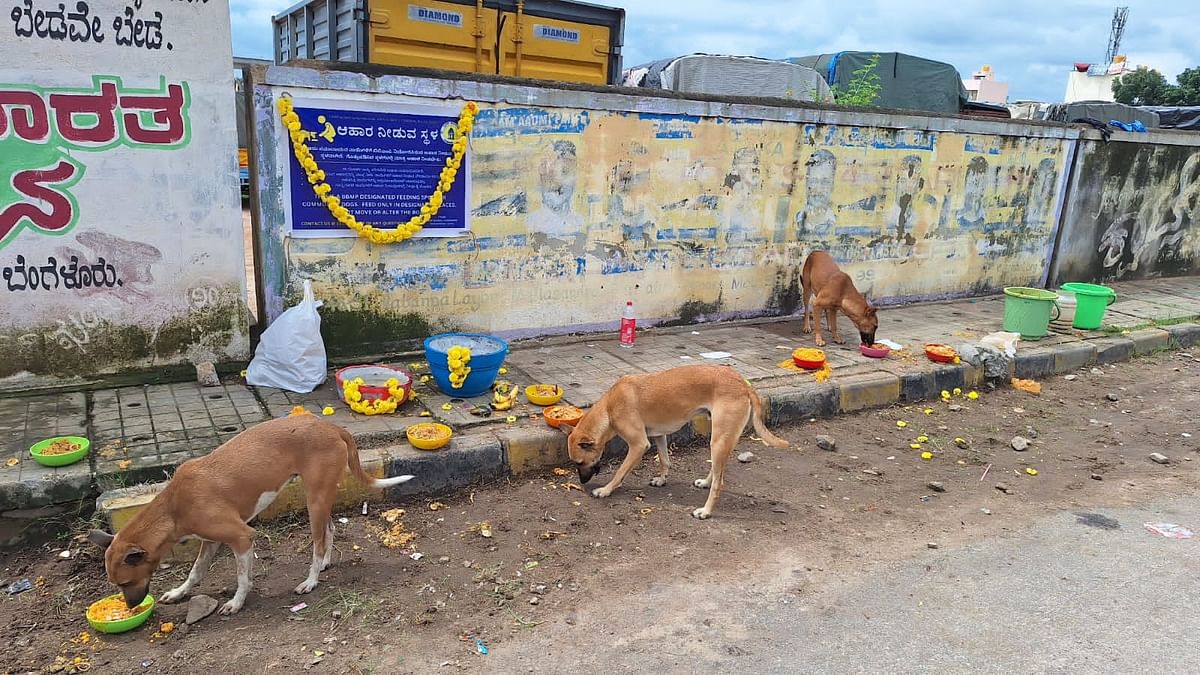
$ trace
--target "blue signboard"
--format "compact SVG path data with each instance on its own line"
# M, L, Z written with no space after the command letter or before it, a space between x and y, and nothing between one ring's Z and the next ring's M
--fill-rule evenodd
M456 133L457 114L437 115L302 107L298 104L295 110L305 131L309 133L308 145L318 165L326 174L326 181L344 205L359 221L381 228L392 228L417 214L436 188ZM355 236L354 232L337 222L316 195L289 147L292 234L303 237L330 237ZM465 158L464 163L436 216L424 227L419 236L454 236L467 231L469 167Z

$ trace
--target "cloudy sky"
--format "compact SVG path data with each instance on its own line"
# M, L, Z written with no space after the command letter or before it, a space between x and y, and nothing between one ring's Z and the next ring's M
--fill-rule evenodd
M1010 99L1061 101L1072 62L1101 62L1106 50L1112 14L1117 3L1087 0L859 0L853 3L755 0L591 0L597 3L626 7L625 66L695 52L748 55L777 58L850 50L898 51L952 63L965 77L984 64L991 65L998 79L1010 82ZM1195 27L1200 24L1200 4L1194 0L1121 0L1131 10L1121 50L1131 62L1159 69L1172 81L1183 68L1200 65L1200 46ZM235 54L243 57L272 58L271 16L293 5L292 0L230 0Z

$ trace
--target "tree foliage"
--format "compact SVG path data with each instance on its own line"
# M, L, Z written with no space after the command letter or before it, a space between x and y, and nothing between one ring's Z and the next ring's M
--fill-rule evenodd
M880 54L874 54L863 66L853 72L850 82L844 89L835 85L832 90L836 104L858 107L869 107L876 103L880 95L882 88L881 78L877 71L880 60Z
M1191 106L1200 105L1200 67L1193 67L1185 70L1176 77L1177 84L1170 84L1162 73L1153 69L1140 69L1118 77L1113 83L1112 90L1116 101L1128 105L1151 106Z

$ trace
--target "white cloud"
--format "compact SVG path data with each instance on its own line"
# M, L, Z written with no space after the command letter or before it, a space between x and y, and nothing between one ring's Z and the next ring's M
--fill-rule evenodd
M1073 62L1098 62L1104 56L1114 4L1113 0L954 0L860 0L854 4L768 0L593 0L626 6L625 65L694 52L741 54L777 58L851 50L899 51L954 64L966 76L985 63L991 65L998 78L1009 82L1013 99L1058 100ZM1134 62L1158 68L1171 80L1185 67L1200 65L1200 43L1195 38L1195 26L1200 25L1200 6L1193 0L1122 0L1131 9L1121 51ZM292 0L230 0L235 55L270 59L273 55L271 17L293 5Z

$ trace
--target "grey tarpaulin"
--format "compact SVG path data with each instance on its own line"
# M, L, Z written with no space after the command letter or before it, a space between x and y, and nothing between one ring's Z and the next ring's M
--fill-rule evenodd
M1101 101L1082 101L1065 104L1056 104L1050 107L1047 114L1047 119L1051 121L1068 122L1078 119L1092 118L1107 124L1111 119L1131 124L1134 120L1141 121L1147 129L1159 128L1159 115L1146 108L1140 108L1113 102Z
M832 97L829 87L821 76L810 68L795 64L753 57L701 54L700 53L660 60L625 70L622 85L630 86L663 89L685 93L775 97L808 102L831 101Z
M1159 116L1159 127L1166 129L1191 130L1200 131L1200 106L1144 106L1139 109L1153 112Z
M854 71L860 69L877 53L880 59L876 72L880 75L882 88L876 107L907 109L954 114L958 114L967 100L967 94L957 69L949 64L895 52L837 52L839 53L790 58L786 61L812 68L822 75L831 87L847 87L852 79Z

